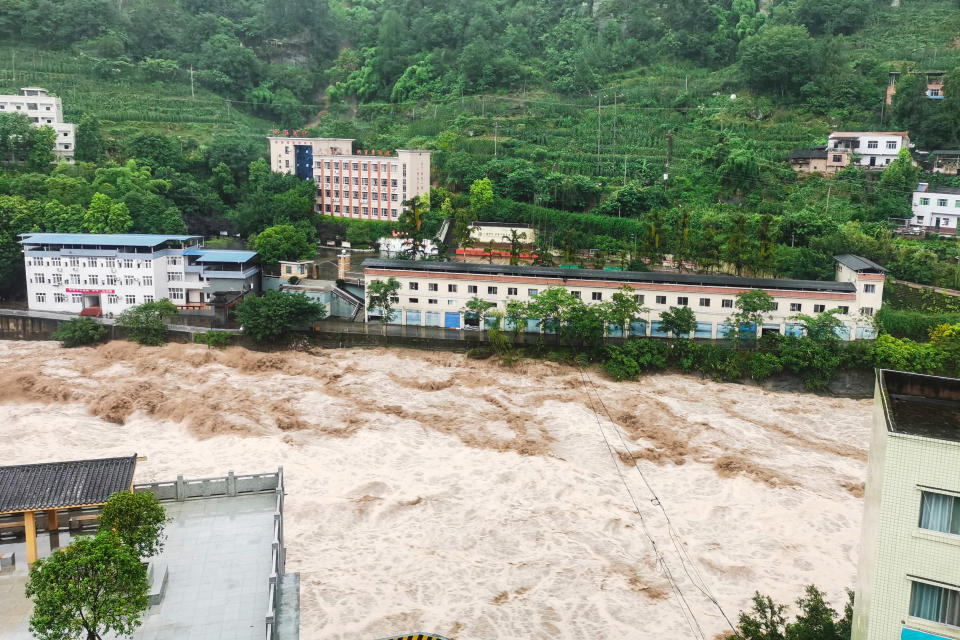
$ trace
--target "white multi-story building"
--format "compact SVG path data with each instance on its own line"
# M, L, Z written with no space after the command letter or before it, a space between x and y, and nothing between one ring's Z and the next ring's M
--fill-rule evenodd
M259 288L259 270L257 254L251 251L212 250L201 247L202 237L185 235L28 233L22 235L29 309L95 315L117 314L132 306L164 298L183 308L203 308L214 291L243 292Z
M960 640L960 380L880 369L877 374L857 578L852 635L853 640L899 639L904 640Z
M854 155L855 164L868 168L881 170L895 160L902 149L910 150L910 144L908 132L835 132L830 134L826 150L829 155L832 150L845 151Z
M631 272L450 262L367 259L363 262L365 284L394 277L400 282L393 323L417 326L435 326L455 329L478 328L479 322L463 313L468 301L477 296L494 304L494 309L504 312L509 301L530 301L546 288L561 286L588 304L609 301L624 285L631 289L637 302L649 310L628 327L608 327L608 334L617 338L627 331L630 335L665 337L658 314L672 307L686 306L695 311L697 323L693 338L722 338L731 330L727 320L736 312L736 295L754 289L762 289L774 298L776 306L758 332L802 335L803 327L794 317L798 314L813 315L838 308L843 326L839 333L842 339L866 339L875 337L872 317L881 304L885 269L857 256L837 256L836 281L813 281L654 272ZM540 332L540 321L529 320L527 331ZM379 319L379 310L368 308L368 318ZM485 320L488 326L497 319L488 316Z
M428 196L430 187L430 150L397 150L395 155L389 151L363 150L353 153L354 139L314 138L285 135L288 131L276 131L274 136L269 137L271 166L273 171L296 175L301 179L314 181L317 189L316 211L325 215L372 220L396 220L403 209L403 202L417 196Z
M920 227L929 231L952 235L957 233L957 226L960 221L960 188L942 187L930 188L928 183L919 183L917 190L912 194L912 213L911 226Z
M64 122L63 118L61 98L49 95L46 89L34 87L24 87L18 95L0 95L0 113L19 113L26 116L37 126L50 126L57 134L53 152L58 159L70 163L74 162L76 129L74 124Z

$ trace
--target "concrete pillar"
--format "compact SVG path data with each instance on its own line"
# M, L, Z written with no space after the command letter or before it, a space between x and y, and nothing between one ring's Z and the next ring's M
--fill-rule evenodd
M24 515L27 561L28 565L35 563L38 558L36 525L35 520L35 513L32 511L26 511Z
M236 478L232 471L228 471L227 482L227 495L234 498L237 494Z
M176 501L183 501L185 498L185 484L182 475L178 475L176 482Z
M349 263L349 253L344 249L338 256L338 279L344 280L348 269Z
M55 509L51 509L46 511L47 521L47 530L50 532L59 530L58 517L58 511Z

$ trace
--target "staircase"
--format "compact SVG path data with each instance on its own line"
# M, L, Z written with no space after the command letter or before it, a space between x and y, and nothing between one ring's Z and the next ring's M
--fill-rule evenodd
M355 322L360 321L364 321L362 317L359 321L358 318L365 306L365 303L363 299L350 292L339 287L335 287L331 290L333 294L345 302L353 306L353 311L350 319Z

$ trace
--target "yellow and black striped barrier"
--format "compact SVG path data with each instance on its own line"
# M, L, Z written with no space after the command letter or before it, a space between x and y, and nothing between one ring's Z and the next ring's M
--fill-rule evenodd
M443 635L424 633L415 633L406 635L393 636L381 639L382 640L451 640Z

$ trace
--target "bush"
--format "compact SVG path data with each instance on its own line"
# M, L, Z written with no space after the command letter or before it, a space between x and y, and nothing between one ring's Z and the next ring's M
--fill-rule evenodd
M107 333L107 328L92 318L86 317L77 317L60 325L52 335L53 339L61 341L63 347L74 347L99 343Z
M235 318L241 324L244 335L249 335L259 342L279 339L294 327L323 319L326 315L325 305L311 301L304 293L284 293L276 291L267 291L263 297L246 296L235 308Z
M603 364L603 369L616 380L632 379L637 377L641 372L651 369L662 369L666 368L670 347L667 343L657 340L637 338L618 345L607 345L606 350L606 359Z
M783 367L781 360L775 354L759 352L753 354L748 360L748 368L751 378L758 382L762 382L766 380L771 376L782 371Z
M164 544L164 530L167 519L165 509L159 502L155 494L148 492L131 493L127 490L111 494L100 515L99 523L102 530L114 532L126 546L130 547L139 557L151 557L162 551Z
M490 358L493 354L492 350L488 348L484 347L475 347L468 350L467 357L471 359L482 360Z
M941 324L960 324L960 313L934 313L923 311L906 310L894 309L883 305L876 314L876 323L880 331L896 337L922 341L928 339L931 330Z
M293 275L288 278L288 283L292 285L296 285L300 282L300 278L297 276Z
M126 310L118 316L117 325L126 329L130 338L141 344L154 346L161 345L166 341L167 328L164 319L177 315L177 309L169 299L163 299L156 301L148 302Z
M194 343L204 344L212 348L222 348L230 345L233 338L233 334L226 331L211 330L194 334Z

